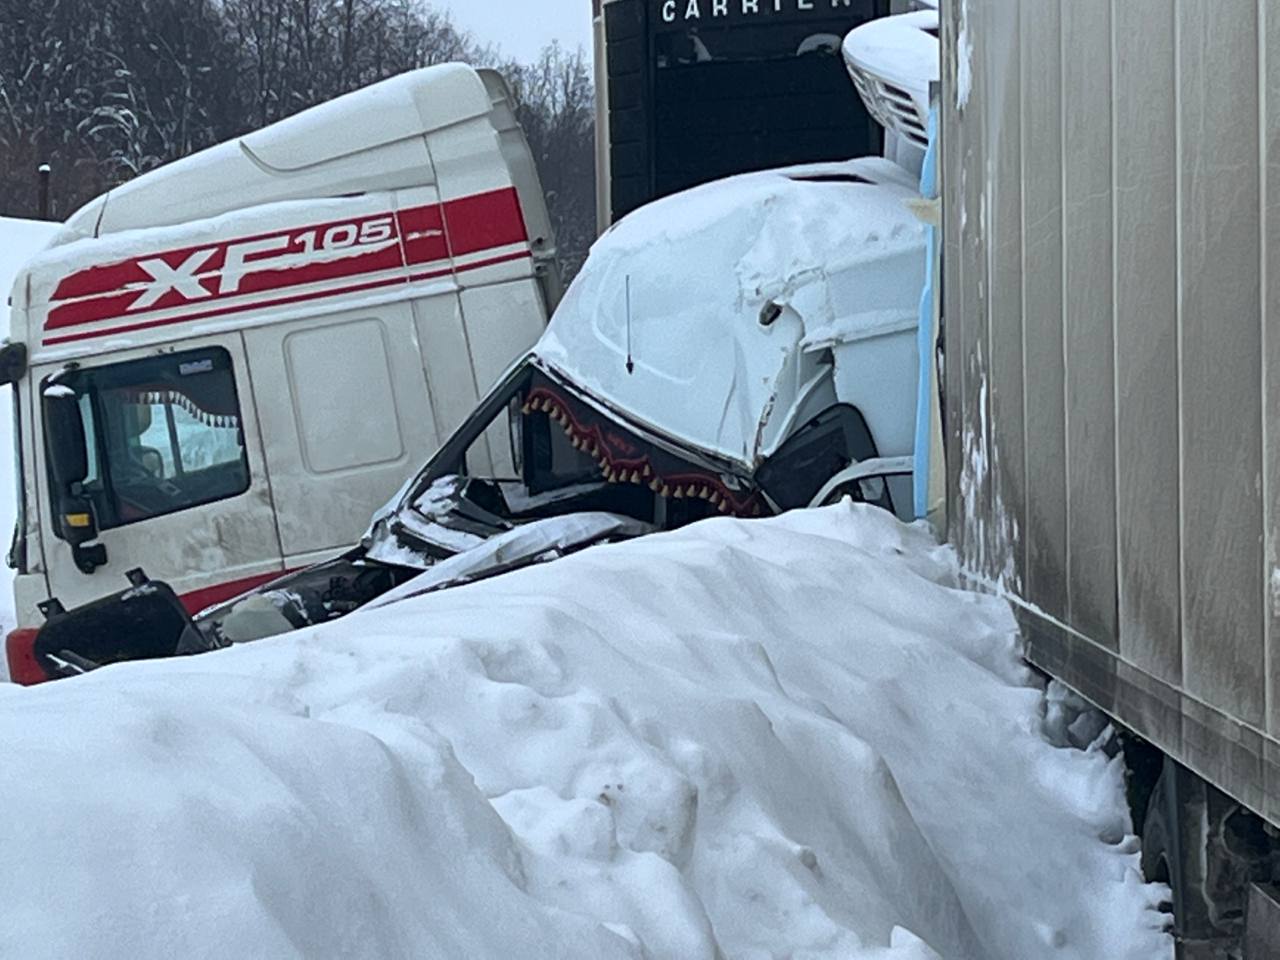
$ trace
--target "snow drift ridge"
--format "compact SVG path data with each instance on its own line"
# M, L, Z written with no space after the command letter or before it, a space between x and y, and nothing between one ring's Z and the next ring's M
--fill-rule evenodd
M38 689L0 687L0 743L7 771L0 783L0 955L125 957L766 958L1138 960L1169 955L1152 907L1159 890L1142 884L1122 802L1120 766L1100 752L1054 748L1041 735L1043 697L1016 656L1014 622L1004 602L955 589L952 554L881 511L844 505L762 521L719 520L573 556L542 567L352 615L329 626L188 660L125 665Z

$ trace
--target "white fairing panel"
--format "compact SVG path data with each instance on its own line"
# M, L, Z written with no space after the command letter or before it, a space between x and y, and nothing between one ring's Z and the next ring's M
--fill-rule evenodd
M370 515L437 446L439 438L429 417L422 416L426 388L415 345L412 310L404 302L332 316L323 324L306 321L260 328L245 333L263 430L281 540L288 567L297 566L312 556L343 548L357 541Z
M398 462L406 451L399 420L387 326L373 315L323 327L302 329L286 337L283 344L291 400L302 443L302 460L310 473L325 474Z
M511 176L518 190L522 212L535 258L545 262L550 269L544 271L543 287L549 313L554 309L562 293L556 260L556 240L532 152L516 116L511 92L504 78L494 70L480 70L480 76L488 91L493 104L490 121L498 132L501 148Z
M461 296L479 393L477 399L487 393L494 386L512 362L512 346L518 345L523 353L535 345L544 328L538 320L543 314L539 290L526 280L466 290ZM502 477L516 476L510 434L506 418L499 418L486 433L492 475Z
M835 387L840 399L860 408L883 456L910 454L914 445L915 420L913 416L917 401L917 332L919 321L918 301L926 266L919 250L912 247L885 254L872 269L829 274L825 293L833 303L841 304L828 325L808 324L802 347L807 351L830 350L833 358ZM914 298L902 296L904 283L916 292Z
M469 357L468 332L465 326L460 302L457 296L435 296L416 300L412 303L414 327L420 362L425 372L427 389L431 402L431 416L437 435L442 439L451 435L466 419L474 408L481 394L472 364L459 362L458 357Z

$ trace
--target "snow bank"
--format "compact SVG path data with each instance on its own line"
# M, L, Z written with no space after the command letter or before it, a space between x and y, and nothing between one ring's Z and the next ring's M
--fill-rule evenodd
M838 958L842 960L1133 960L1171 956L1170 942L1154 929L1156 889L1142 884L1122 800L1121 766L1100 751L1055 747L1044 736L1045 699L1017 658L1014 620L1004 602L956 590L952 554L883 512L846 505L764 521L718 520L584 553L510 575L352 615L327 627L183 661L122 666L36 689L0 688L0 810L0 956L113 957L716 958Z
M44 246L58 228L59 224L0 217L0 331L0 340L9 335L8 302L11 288L18 272L24 263ZM12 411L10 389L0 390L0 534L6 551L14 521L14 471L12 465ZM15 625L11 571L0 566L0 639ZM7 661L0 654L0 681L8 680Z

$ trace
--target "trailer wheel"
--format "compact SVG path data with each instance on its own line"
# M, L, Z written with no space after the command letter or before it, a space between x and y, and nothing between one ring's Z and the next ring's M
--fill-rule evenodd
M1166 915L1165 929L1172 933L1177 927L1177 906L1180 884L1175 881L1179 877L1176 836L1170 829L1170 825L1176 827L1176 806L1174 820L1169 818L1169 803L1171 791L1168 787L1170 770L1167 766L1158 778L1148 801L1143 818L1141 864L1146 881L1167 884L1170 893L1157 905L1160 912Z
M1172 928L1184 951L1180 956L1215 956L1238 948L1244 930L1246 897L1249 883L1270 882L1280 868L1280 849L1258 817L1190 771L1167 759L1148 802L1142 829L1142 870L1147 880L1169 884L1171 896L1161 909L1171 914Z
M1208 830L1210 798L1208 784L1166 756L1148 804L1142 830L1142 868L1147 880L1167 883L1171 893L1167 907L1171 930L1181 943L1208 943L1220 936L1211 919L1213 913L1205 881L1211 845Z

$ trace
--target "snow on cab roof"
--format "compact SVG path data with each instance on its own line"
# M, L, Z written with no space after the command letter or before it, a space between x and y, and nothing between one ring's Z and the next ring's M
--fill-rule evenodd
M421 137L428 132L488 114L493 105L483 82L473 67L455 62L414 70L328 101L261 129L160 167L96 198L71 217L55 242L63 243L104 234L212 218L236 209L275 202L423 185L435 182L431 159L425 149L357 158L359 162L334 169L333 162Z
M822 375L816 356L801 346L807 333L840 326L842 318L895 308L916 312L924 261L924 230L906 204L917 195L909 175L887 160L867 158L845 162L816 164L737 176L656 201L624 218L599 239L535 352L592 394L661 432L751 468L780 443L809 382Z

